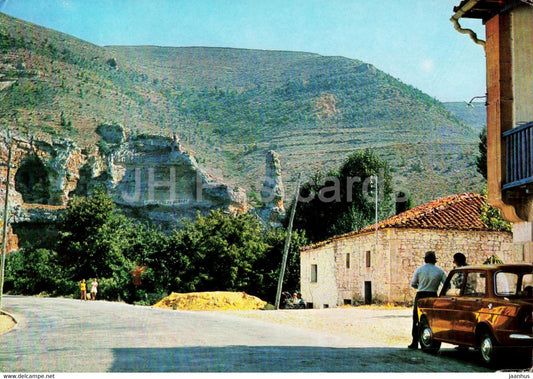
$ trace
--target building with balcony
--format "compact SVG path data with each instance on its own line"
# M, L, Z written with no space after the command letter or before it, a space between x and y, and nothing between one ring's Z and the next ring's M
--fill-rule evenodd
M533 0L462 0L453 10L452 21L459 32L469 34L475 42L483 46L486 55L487 119L487 150L488 202L501 209L504 219L513 222L513 239L529 262L533 260L533 123ZM461 27L460 23L463 18L480 19L485 27L485 36L478 36L472 31Z

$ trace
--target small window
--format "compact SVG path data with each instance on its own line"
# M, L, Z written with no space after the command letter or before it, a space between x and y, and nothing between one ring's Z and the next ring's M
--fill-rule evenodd
M344 299L344 305L350 305L352 304L352 300L350 299Z
M350 253L347 253L346 256L346 268L349 269L350 267Z
M471 272L467 274L467 278L465 287L464 292L464 296L479 297L484 296L486 291L486 277L484 273L475 272Z
M311 282L313 283L317 282L317 265L315 264L311 264Z
M366 267L371 267L371 251L366 251Z

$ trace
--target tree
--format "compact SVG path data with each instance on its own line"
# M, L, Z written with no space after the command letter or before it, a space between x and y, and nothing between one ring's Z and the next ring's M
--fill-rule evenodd
M307 236L313 242L323 240L335 235L357 230L375 222L375 183L371 177L377 177L378 199L378 217L382 219L389 216L394 208L392 184L392 176L387 162L379 159L369 148L362 151L358 151L349 156L345 163L336 171L329 172L327 176L321 173L316 173L313 178L302 186L294 223L296 229L305 230Z
M491 229L494 230L512 232L512 224L502 218L501 212L498 208L494 207L487 203L484 203L481 209L480 217L481 221Z
M278 281L280 273L287 231L280 228L276 228L266 231L265 240L269 247L264 253L258 256L254 264L254 271L257 275L257 281L249 291L264 300L274 304L276 299ZM300 248L308 244L308 242L304 232L294 230L291 234L291 242L283 284L284 291L300 291Z
M396 195L395 210L395 214L397 215L406 211L412 208L413 206L413 200L411 196L407 196L407 194L402 191L399 191Z
M76 280L93 277L112 277L114 267L123 265L125 258L123 254L128 245L128 232L132 229L131 221L116 212L115 205L110 197L102 190L97 190L94 195L86 198L74 197L69 204L60 222L59 228L60 230L57 248L58 258L64 266L69 268L69 276Z
M484 126L482 130L479 135L479 141L478 146L480 154L476 158L476 167L478 172L487 180L487 126Z
M6 263L6 277L10 279L14 293L30 295L43 293L47 293L51 295L72 295L76 288L76 284L65 279L62 265L58 262L55 251L39 248L25 248L9 254Z
M228 291L245 291L253 286L257 280L256 273L252 270L256 257L262 254L268 248L263 236L264 232L261 222L254 216L249 214L229 215L220 210L212 211L206 216L198 215L195 221L185 220L182 228L174 233L170 238L168 247L169 251L165 253L167 257L174 256L173 261L169 268L173 274L173 280L178 286L177 290L182 292L223 290Z

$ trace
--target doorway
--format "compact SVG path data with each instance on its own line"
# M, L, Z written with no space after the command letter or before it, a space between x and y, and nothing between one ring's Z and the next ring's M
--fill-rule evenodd
M365 281L364 284L364 299L365 305L369 305L372 304L372 288L371 281Z

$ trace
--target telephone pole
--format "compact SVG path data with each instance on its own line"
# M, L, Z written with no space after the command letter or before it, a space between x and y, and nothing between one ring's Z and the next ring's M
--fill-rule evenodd
M6 141L8 145L8 152L7 171L6 186L4 207L3 220L3 230L2 251L2 255L0 263L0 310L3 308L2 303L2 298L4 282L5 260L6 256L7 240L7 228L9 212L9 189L11 168L12 150L12 145L10 135L8 134Z
M299 190L301 175L300 173L297 180L296 188L293 206L291 213L285 245L281 269L278 282L276 299L275 304L275 309L278 310L279 308L282 288L285 269L286 269L286 265L291 238L292 228L294 218L298 200L299 194Z

